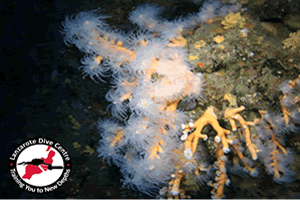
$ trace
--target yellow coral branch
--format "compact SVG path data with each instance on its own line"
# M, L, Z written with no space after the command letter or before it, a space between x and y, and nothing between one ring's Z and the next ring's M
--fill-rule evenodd
M226 160L224 160L224 152L221 147L221 144L217 144L216 157L217 155L217 161L219 165L219 171L220 173L217 179L216 187L213 188L212 193L216 195L213 196L220 199L223 198L224 194L224 186L226 182L226 173L221 169L225 169L225 164Z
M198 142L200 138L205 140L209 137L205 134L201 134L202 129L207 125L210 124L217 133L216 139L221 141L223 145L223 149L226 149L226 153L229 148L228 145L228 141L226 138L225 134L230 134L231 132L230 131L225 129L220 126L216 116L214 112L214 107L210 105L204 113L194 124L195 131L189 135L187 139L184 144L185 146L185 151L187 154L191 153L195 154L196 149ZM185 129L184 132L188 131L190 129ZM192 155L188 155L190 158Z
M242 111L246 108L243 106L238 107L240 108L227 108L224 113L224 115L225 119L229 120L230 123L233 131L237 130L236 129L235 121L238 121L241 125L244 130L243 133L244 131L245 136L246 144L251 154L253 160L257 160L257 152L256 147L251 141L250 136L250 132L248 127L249 123L250 125L254 125L252 123L246 122L240 114L237 113L241 111Z

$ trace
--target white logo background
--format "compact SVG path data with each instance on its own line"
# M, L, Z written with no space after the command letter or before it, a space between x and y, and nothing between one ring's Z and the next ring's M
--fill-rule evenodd
M34 145L29 147L22 151L17 160L17 164L24 162L29 162L33 159L47 158L49 153L51 150L55 152L55 155L52 157L53 161L52 166L63 166L64 168L64 164L63 159L60 153L55 149L51 147L49 151L46 151L49 145L39 144L38 145ZM46 172L40 165L38 166L43 172L39 174L35 174L29 179L31 180L26 179L22 179L22 180L31 185L39 187L43 186L47 186L53 183L59 179L63 172L63 169L55 169L49 170L48 168ZM25 169L27 165L17 165L16 169L20 177L21 179L25 173Z

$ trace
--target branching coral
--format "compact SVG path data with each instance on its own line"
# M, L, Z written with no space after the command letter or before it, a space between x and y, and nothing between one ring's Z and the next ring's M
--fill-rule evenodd
M156 196L163 187L169 196L184 197L184 190L180 190L180 182L189 175L195 176L195 181L205 182L213 188L211 192L215 198L224 198L224 185L229 185L230 181L227 174L231 169L227 159L232 158L232 164L239 170L243 164L244 170L254 177L258 176L259 172L253 163L259 159L262 160L270 174L278 181L290 180L292 174L289 170L283 155L290 155L290 151L285 147L282 138L285 133L295 129L292 123L299 123L299 104L300 100L299 79L285 83L281 88L284 95L281 101L283 115L266 115L249 123L241 113L245 111L245 106L238 107L238 103L230 100L231 96L229 91L221 91L218 100L229 100L231 107L226 107L219 111L212 104L208 104L202 116L193 122L188 123L189 118L177 109L179 102L186 99L188 103L195 99L205 98L202 95L204 78L201 73L196 73L187 60L197 60L202 56L210 62L198 62L197 66L207 66L212 67L212 63L219 59L219 64L223 63L224 59L231 60L236 53L236 47L229 43L229 35L224 36L216 34L209 39L198 37L196 42L189 51L186 47L188 41L184 36L187 29L216 15L211 13L211 6L195 15L170 21L160 19L157 15L161 11L156 7L148 4L137 8L130 16L130 20L142 28L150 31L132 32L127 35L111 30L103 20L104 16L100 17L98 23L93 14L85 12L73 18L67 18L64 27L65 42L74 44L88 55L82 60L84 77L89 75L92 80L99 79L103 76L109 76L112 86L104 98L111 103L109 107L114 120L99 120L97 127L101 133L100 145L98 149L99 156L108 161L112 160L114 164L118 165L124 178L123 185L131 187L149 195ZM239 13L235 14L230 13L222 20L223 30L218 23L220 34L225 29L236 28L237 32L230 36L240 38L240 31L245 25L245 18ZM209 124L214 131L210 134L204 129ZM242 29L243 39L247 39L247 29ZM224 72L217 74L216 84ZM84 152L94 154L88 146ZM250 131L250 125L255 127L256 133ZM222 119L218 118L216 112L222 113ZM202 26L201 30L205 33L206 26ZM207 161L209 157L216 162ZM74 130L78 128L74 121ZM291 35L293 42L296 35ZM207 16L199 16L202 12ZM212 176L214 181L208 181ZM285 46L291 41L287 40ZM223 128L224 123L227 127ZM244 145L246 149L244 154Z

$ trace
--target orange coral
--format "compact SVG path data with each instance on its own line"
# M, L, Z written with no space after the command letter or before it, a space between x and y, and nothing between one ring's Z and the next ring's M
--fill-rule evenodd
M201 117L195 122L194 121L194 126L196 130L188 136L188 137L184 144L185 146L185 151L184 151L187 158L191 158L195 152L197 147L198 141L200 138L206 140L207 140L208 136L204 134L200 133L204 127L205 126L209 124L217 131L219 137L225 137L225 134L230 134L230 131L225 129L220 126L218 120L217 122L217 117L214 112L214 107L210 105ZM189 130L189 128L184 130L185 131Z
M237 129L235 123L235 121L238 121L241 125L243 127L246 141L246 144L251 154L253 160L257 160L257 151L256 147L251 141L250 136L250 132L248 126L248 125L252 125L253 127L254 123L252 122L245 122L241 115L238 114L238 112L242 111L246 108L243 106L238 107L240 108L229 108L225 110L224 115L225 119L229 120L231 126L233 131L236 131Z

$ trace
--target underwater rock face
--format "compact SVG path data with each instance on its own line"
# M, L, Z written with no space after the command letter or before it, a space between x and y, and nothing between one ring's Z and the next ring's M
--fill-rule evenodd
M115 75L112 80L113 87L105 98L111 103L110 110L116 121L105 121L99 120L98 127L103 133L98 151L102 157L121 167L121 172L125 178L124 186L129 186L144 193L156 195L159 189L169 186L167 193L172 196L180 195L180 183L185 174L190 181L190 174L195 174L194 178L196 183L207 182L212 188L213 197L223 197L224 186L230 182L224 174L229 173L243 175L259 176L255 167L258 163L251 161L250 154L260 150L255 147L258 137L253 127L253 123L246 128L243 120L253 121L257 117L262 122L268 121L257 111L263 109L267 110L270 103L277 103L277 110L279 107L280 85L286 80L292 80L296 78L295 74L290 75L289 71L283 71L279 73L277 69L270 65L263 65L269 61L265 58L269 56L275 57L282 49L271 43L270 37L256 30L257 22L249 16L240 13L237 20L229 14L225 21L232 19L235 23L222 23L222 16L209 18L198 15L201 26L192 32L181 30L186 28L182 21L165 21L156 17L158 7L151 5L144 5L136 10L131 16L132 22L136 23L141 27L149 29L150 33L158 32L157 36L141 33L134 35L127 41L126 35L122 35L117 32L103 31L97 29L105 23L97 24L96 35L91 35L91 40L96 39L104 52L98 52L97 43L87 47L83 47L77 44L79 48L99 55L85 59L82 67L86 76L95 81L107 71L94 70L100 67L108 67ZM207 123L212 125L213 129L206 127L199 128L200 124L193 130L193 123L184 126L184 133L187 137L182 136L177 126L190 120L176 110L177 103L185 96L189 96L187 103L182 102L186 110L198 107L187 114L196 123L206 111L211 111L212 120L206 116ZM234 137L243 142L238 147L234 142L225 148L226 143L221 131L217 131L221 123L224 128L233 131L233 135L228 136L228 140ZM169 135L188 139L194 137L193 131L197 133L196 140L202 138L201 142L181 143ZM234 119L225 117L224 113L232 108L244 108L233 113ZM196 154L199 148L207 149L209 159ZM238 158L246 169L241 172L236 171ZM197 27L190 17L183 20L186 24ZM210 159L217 160L221 163L212 170L208 170L214 163ZM123 121L129 113L129 119L126 126L117 124ZM229 123L225 120L234 120L238 122L236 130L232 122ZM271 169L269 173L276 176L276 169ZM208 14L211 8L207 7L204 14ZM229 161L227 157L234 156L235 160ZM242 151L246 139L246 152ZM209 178L213 178L215 182L208 182ZM141 72L147 75L135 76ZM175 113L163 113L162 110ZM211 106L219 108L210 110ZM182 187L187 191L183 181ZM143 170L134 167L139 165ZM67 41L74 42L69 37ZM172 114L180 116L173 118ZM198 101L191 101L193 97ZM149 12L144 14L141 10ZM126 68L131 70L121 71ZM250 137L247 132L252 132ZM166 91L160 94L160 90ZM191 93L197 92L195 96ZM154 186L160 183L159 187ZM188 52L185 47L189 47ZM167 87L171 85L177 87ZM252 157L256 161L256 156ZM189 61L190 65L185 60Z

